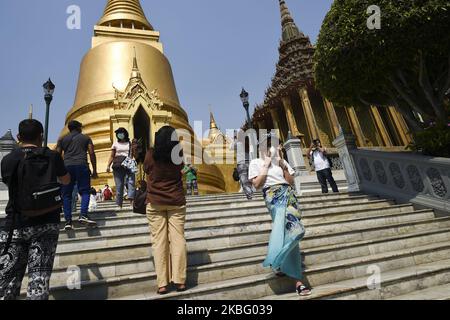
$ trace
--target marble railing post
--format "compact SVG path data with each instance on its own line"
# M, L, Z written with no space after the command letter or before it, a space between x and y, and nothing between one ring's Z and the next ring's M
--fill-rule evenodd
M341 161L343 166L348 185L348 192L355 192L360 191L360 182L355 164L350 151L357 149L356 140L353 134L348 134L343 132L341 127L339 136L333 141L333 145L337 148L339 155Z
M304 158L303 156L302 143L300 139L292 136L289 131L288 136L288 140L284 145L287 155L288 161L291 166L295 171L295 175L294 179L295 183L295 189L298 195L302 195L301 184L301 176L310 175L306 167Z

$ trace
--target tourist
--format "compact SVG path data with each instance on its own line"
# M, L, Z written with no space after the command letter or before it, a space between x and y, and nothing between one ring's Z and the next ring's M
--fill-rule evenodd
M113 198L113 194L112 190L109 185L105 185L105 186L102 190L102 197L103 201L111 201Z
M70 183L70 176L65 168L63 160L58 153L42 147L44 129L41 123L36 120L25 120L20 123L18 137L20 148L15 149L8 155L4 157L1 163L1 172L3 181L9 188L9 200L5 211L7 215L4 228L0 231L0 300L13 300L19 298L22 281L27 268L29 279L27 293L27 300L47 300L49 296L49 281L51 276L59 234L59 227L62 203L60 196L60 184L66 185ZM43 195L37 205L31 196L37 191L46 191L47 196Z
M147 202L147 216L150 225L154 260L158 286L158 294L165 294L169 292L168 285L172 282L176 285L179 292L186 290L187 251L185 236L186 200L183 189L182 174L183 164L181 160L179 165L172 157L172 150L181 147L177 138L175 142L176 133L174 128L165 126L156 133L154 149L148 150L144 163L144 171L148 175L147 188L148 193Z
M97 201L97 190L96 192L95 188L91 188L90 195L89 209L87 210L90 212L94 212L96 211L98 206Z
M319 139L314 139L307 153L308 157L311 161L315 171L316 171L317 177L322 189L322 193L324 194L328 193L328 188L327 181L328 181L334 193L338 193L339 191L336 183L334 179L332 174L330 162L327 156L327 148L323 147Z
M134 159L136 150L130 140L128 131L124 128L120 128L115 131L117 142L114 142L111 148L111 155L107 167L107 172L110 172L112 166L116 190L116 203L122 210L124 198L124 190L126 185L127 189L127 198L132 205L135 195L135 179L136 167ZM132 167L128 166L128 163L133 163Z
M262 189L267 208L269 209L273 222L267 257L263 263L264 267L271 267L279 276L286 275L296 280L296 290L299 295L309 295L312 291L302 283L302 273L301 256L299 248L299 242L303 238L305 231L301 218L298 200L292 187L294 180L293 176L295 172L288 163L282 157L282 151L278 144L278 138L269 134L259 144L260 158L251 161L249 171L249 177L256 189Z
M64 214L66 222L65 229L67 231L73 230L72 213L72 199L75 183L78 188L78 192L81 196L81 207L80 211L79 222L84 225L95 226L95 221L90 220L88 216L89 203L90 199L91 181L91 174L87 158L87 153L89 153L92 167L92 178L98 178L97 172L96 157L93 143L90 137L82 133L82 124L77 121L70 121L68 127L70 133L58 141L57 150L59 153L64 155L64 162L67 169L71 176L71 180L70 184L62 188L62 193L64 205Z
M239 177L239 181L241 186L241 189L245 194L248 200L251 200L255 191L254 187L248 178L249 165L250 161L249 148L249 140L245 138L245 144L238 140L237 133L235 132L234 140L230 147L231 150L235 150L237 154L237 172Z
M96 196L97 202L103 202L102 190L100 189L97 190L97 194Z
M191 195L193 194L197 196L199 193L198 189L197 170L195 167L190 164L186 164L188 165L185 165L182 171L182 172L186 177L186 181L187 195Z

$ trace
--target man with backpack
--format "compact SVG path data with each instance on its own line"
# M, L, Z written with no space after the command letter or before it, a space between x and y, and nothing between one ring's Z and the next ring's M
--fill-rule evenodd
M8 155L4 157L1 163L1 172L3 181L9 188L9 200L5 211L7 215L5 227L0 233L0 300L13 300L19 296L22 282L27 266L29 279L27 294L27 300L46 300L49 296L49 285L59 234L59 227L62 203L60 192L60 183L66 185L70 183L70 177L59 154L46 148L42 148L43 135L44 131L41 123L36 120L25 120L20 123L18 139L21 143L20 148L15 149Z
M318 178L320 184L322 189L322 193L324 194L328 193L328 188L327 181L328 181L334 193L338 193L339 191L336 183L333 177L331 169L331 162L328 157L326 148L322 146L320 139L314 139L309 150L307 154L311 161Z
M91 174L87 158L87 153L89 153L93 170L92 174L92 178L97 178L97 168L96 159L93 142L90 137L82 134L82 124L77 121L71 121L68 126L70 133L66 136L58 141L57 150L60 154L64 154L64 162L67 169L71 176L71 180L70 184L62 188L62 192L64 208L64 214L66 222L65 231L73 230L72 215L72 200L74 185L77 184L79 194L81 195L81 206L79 222L84 225L95 226L96 222L89 219L88 214L91 186Z

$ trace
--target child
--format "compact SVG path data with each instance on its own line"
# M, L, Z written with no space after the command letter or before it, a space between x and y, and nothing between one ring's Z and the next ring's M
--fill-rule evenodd
M185 165L182 171L182 173L186 175L187 191L187 195L192 195L193 190L194 191L194 195L198 195L199 193L198 189L197 176L197 170L190 164L186 165Z
M89 211L90 212L95 212L97 209L97 190L96 192L95 188L91 188L90 194Z

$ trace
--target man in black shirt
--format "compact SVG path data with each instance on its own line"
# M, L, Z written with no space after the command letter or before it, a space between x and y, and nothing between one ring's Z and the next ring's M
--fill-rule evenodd
M17 210L12 200L17 191L11 192L12 185L16 186L20 191L22 187L15 173L19 163L24 157L26 153L42 147L43 135L43 128L41 123L36 120L25 120L20 123L18 139L21 143L20 148L15 149L8 155L4 157L1 163L1 172L3 181L10 190L10 198L5 210L7 215L4 229L0 231L0 300L7 299L16 299L20 294L21 284L28 265L29 283L27 293L27 299L34 300L44 300L49 298L49 282L52 270L59 234L59 225L61 212L60 208L48 213L33 218L27 217ZM55 176L51 179L67 185L70 181L70 177L59 154L47 149L45 154L50 158L49 164L54 167ZM7 246L11 228L13 230L11 244Z

